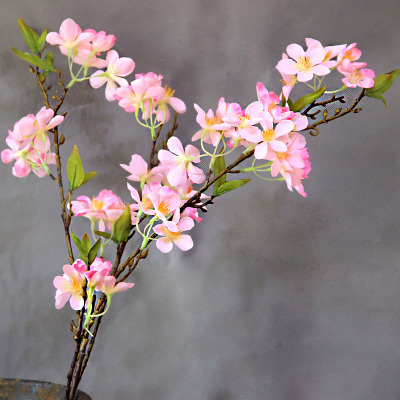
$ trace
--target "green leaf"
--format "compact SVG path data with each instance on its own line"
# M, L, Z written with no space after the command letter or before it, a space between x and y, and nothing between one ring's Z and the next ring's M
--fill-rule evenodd
M71 235L74 242L80 254L81 259L87 264L87 256L88 250L86 250L85 244L74 234L72 230L71 231Z
M226 167L224 155L217 157L214 164L214 176L217 176L218 174L226 169ZM220 186L226 182L226 174L224 174L224 175L214 182L213 188L213 192L215 196L215 194ZM221 148L220 155L223 150Z
M375 93L371 93L367 96L373 98L375 98L380 100L384 103L387 110L388 110L388 105L385 98L380 94Z
M295 102L290 108L292 111L297 112L301 111L303 109L314 101L321 97L324 93L326 89L326 86L323 86L323 87L313 92L308 94L301 97L297 100Z
M48 66L52 69L53 69L54 57L53 53L50 51L46 54L45 59L45 61Z
M86 265L90 266L93 262L97 256L98 251L100 247L101 241L101 239L98 239L98 240L93 246L90 250L88 254L88 264Z
M400 73L400 69L397 69L397 70L390 71L392 72L382 74L376 77L374 81L374 86L371 88L366 90L366 96L370 97L379 98L372 95L379 95L383 93L384 93L391 88L392 85Z
M36 40L36 44L38 52L40 52L41 51L45 41L47 35L49 31L49 28L46 28L45 31L43 31L39 38Z
M85 255L87 255L92 247L91 241L89 235L86 233L85 233L82 239L82 244L85 250Z
M221 185L218 189L216 193L214 193L215 196L219 196L233 190L238 188L246 184L252 180L250 179L243 179L239 180L235 180L226 182Z
M82 185L84 178L84 171L78 149L76 145L74 145L71 155L68 160L67 165L67 172L69 183L69 189L74 190Z
M107 239L111 239L112 237L112 235L110 233L101 231L94 231L95 234L102 237Z
M115 223L113 231L112 239L115 243L119 244L122 242L126 242L129 236L131 229L132 229L131 216L130 206L128 205L125 209L124 211Z
M97 175L97 172L95 171L91 171L93 172L89 172L84 174L84 178L82 184L82 185L86 183L90 180L95 176Z
M293 112L293 102L289 97L287 100L287 103L291 111L292 110Z
M17 22L20 30L25 40L25 41L33 53L37 54L39 52L37 48L37 39L38 35L37 34L33 29L28 26L22 18L18 18Z
M22 52L17 49L13 47L10 47L13 52L19 57L29 63L39 67L46 71L50 72L53 71L53 68L49 66L46 62L36 55L31 54L27 52Z

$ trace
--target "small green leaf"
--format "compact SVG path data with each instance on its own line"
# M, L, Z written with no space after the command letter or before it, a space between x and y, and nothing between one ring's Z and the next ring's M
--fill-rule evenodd
M90 266L93 262L97 256L98 251L100 247L101 241L101 239L98 239L98 240L93 246L90 250L88 254L88 264L86 265Z
M111 239L112 237L112 235L110 233L101 231L94 231L95 234L102 237L107 239Z
M293 112L293 102L289 97L287 100L287 103L291 111L292 110Z
M74 145L71 155L68 160L67 165L67 172L69 183L69 189L74 190L82 185L84 178L84 171L78 149L76 145Z
M390 89L395 80L398 76L400 73L400 69L397 69L397 70L390 71L392 72L382 74L376 77L374 81L374 86L371 88L366 90L366 96L370 97L379 98L372 95L379 95L386 92L386 91Z
M324 93L326 89L326 86L323 86L323 87L313 92L308 94L301 97L297 100L294 103L290 108L292 111L297 112L301 111L303 109L314 101L321 97Z
M375 98L380 100L384 103L387 110L388 110L388 105L385 98L380 94L375 93L372 93L368 94L368 97Z
M130 232L132 228L131 217L131 212L129 204L125 209L124 211L115 223L113 231L112 239L115 243L119 244L122 242L126 242L129 236Z
M90 180L95 176L97 175L97 172L95 171L91 171L93 172L89 172L84 174L84 178L82 184L82 185L86 183Z
M87 255L92 247L91 241L89 235L86 233L85 233L82 239L82 244L85 250L85 255Z
M39 57L35 55L31 54L27 52L22 52L17 49L13 47L10 47L11 49L17 56L31 64L32 64L41 68L47 72L48 71L49 72L53 71L53 68L51 67L44 61Z
M37 54L38 52L36 41L37 41L37 34L33 29L28 26L22 18L18 18L17 22L20 30L25 40L25 41L33 53Z
M220 173L226 169L226 165L224 155L217 157L214 164L214 176L216 176ZM224 174L224 175L214 182L213 188L213 192L215 196L215 194L220 186L226 182L226 174ZM220 154L223 150L222 148Z
M86 250L86 247L84 243L74 234L72 230L71 231L71 235L74 242L80 254L80 258L87 264L87 256L88 250Z
M250 179L242 179L240 180L235 180L226 182L222 184L214 195L219 196L233 190L238 188L246 184L252 180Z
M50 51L46 54L45 59L45 61L48 66L52 69L53 69L54 57L53 53Z
M45 31L44 30L38 39L37 38L36 44L38 52L40 52L41 51L45 41L47 35L49 31L49 28L46 28Z

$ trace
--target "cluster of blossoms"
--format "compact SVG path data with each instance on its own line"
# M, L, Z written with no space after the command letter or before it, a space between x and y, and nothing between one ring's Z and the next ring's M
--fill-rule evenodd
M373 87L375 75L373 71L364 67L368 64L364 62L353 62L360 58L362 53L357 47L357 43L337 45L333 46L323 46L317 39L306 38L307 51L297 44L291 44L286 48L287 53L282 53L282 60L279 61L276 67L281 74L284 82L283 93L287 100L291 90L297 82L307 82L311 80L315 77L324 77L335 69L344 76L342 80L345 87L355 88L356 87L369 88ZM323 78L321 78L320 84Z
M251 103L244 109L237 103L226 104L224 98L220 98L216 112L209 110L206 114L198 105L194 105L197 111L197 121L202 128L193 136L192 141L200 140L203 148L203 141L215 147L226 138L228 147L234 148L242 146L248 151L254 149L255 160L268 160L266 164L251 167L242 171L252 171L259 176L259 172L271 171L271 176L276 177L279 173L285 179L289 190L296 189L302 196L306 196L302 183L311 169L305 139L299 132L308 126L308 118L290 110L288 106L280 106L280 98L273 92L269 92L260 81L256 86L258 100Z
M49 172L47 165L56 163L55 154L51 152L50 141L47 132L58 125L64 120L64 116L54 116L54 110L43 107L36 115L30 114L22 118L15 123L13 131L9 130L6 142L10 149L6 149L1 152L1 158L4 163L8 163L15 161L12 171L14 176L22 178L28 176L32 170L37 176L42 177L46 176Z
M108 300L107 310L111 303L111 298L115 293L125 291L133 287L135 283L130 283L120 282L116 284L116 278L110 275L112 269L112 265L110 261L106 261L102 258L96 257L89 268L82 260L78 259L71 265L64 265L63 270L63 276L55 276L53 283L56 289L55 302L56 309L62 309L69 299L71 308L75 310L81 310L84 304L87 311L87 320L91 317L92 303L94 292L100 292L106 295ZM85 292L84 287L86 287L87 293L86 305L84 299Z

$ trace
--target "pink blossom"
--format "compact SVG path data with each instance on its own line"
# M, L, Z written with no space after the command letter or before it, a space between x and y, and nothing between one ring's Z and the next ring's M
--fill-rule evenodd
M31 141L36 137L57 126L64 120L64 116L58 115L54 116L54 111L43 106L36 115L30 114L22 118L21 119L18 124L18 133L12 134L16 137L19 137L22 141L21 147L24 147Z
M157 108L154 112L157 117L157 121L163 123L163 124L169 121L170 117L170 112L167 106L169 104L177 113L181 114L186 112L186 107L183 101L173 96L175 91L165 85L163 96L157 102Z
M149 100L155 103L162 99L164 95L164 89L161 85L162 75L157 75L152 72L145 74L135 74L135 80L131 82L130 86L118 88L115 94L119 100L119 105L128 112L135 112L136 108L140 106L143 102L145 109L144 119L148 119L150 115Z
M114 46L116 39L117 38L113 35L107 35L105 31L101 31L97 32L95 30L91 29L87 29L83 32L86 33L90 33L93 35L92 42L92 50L97 53L100 52L104 52L109 50Z
M179 213L179 208L181 203L180 195L169 186L163 186L157 182L153 182L149 185L144 185L142 192L142 198L141 200L138 191L128 183L127 185L133 199L136 201L143 212L149 215L156 215L165 222L167 221L166 217L172 214Z
M162 166L169 165L169 170L167 174L167 179L172 186L181 186L185 184L188 178L195 183L202 183L205 178L204 172L199 168L194 166L192 163L200 163L200 151L192 145L187 145L184 151L181 141L177 137L172 137L168 140L167 144L169 151L165 150L161 150L157 153Z
M118 284L114 284L116 283L116 278L113 276L106 276L98 285L95 290L97 290L104 293L107 297L111 297L112 296L116 293L125 291L131 288L136 284L132 283L120 282Z
M294 127L294 123L288 120L284 120L278 123L274 129L272 117L269 118L266 118L261 121L261 126L263 127L263 131L260 131L255 134L247 133L245 136L246 139L253 143L258 143L255 149L254 155L256 159L263 159L266 157L267 153L269 147L278 152L285 152L287 149L284 139L288 139L288 134L292 131Z
M314 45L310 47L305 51L299 44L290 44L287 48L287 54L293 59L283 59L279 61L276 67L280 73L291 75L297 75L297 79L301 82L305 82L311 80L314 74L320 76L330 74L330 69L326 66L321 64L325 57L325 52L321 45Z
M121 199L110 190L105 190L105 189L100 192L98 196L91 199L86 196L79 196L76 200L71 202L72 206L71 211L78 217L83 216L91 220L98 221L100 230L104 232L106 224L108 230L112 231L112 223L118 219L124 211L126 207L125 203L123 203Z
M221 137L222 131L229 129L232 126L223 122L222 119L225 115L227 110L227 106L225 102L224 98L220 97L218 104L218 107L215 116L213 110L209 109L206 114L196 103L194 106L198 114L197 115L196 120L203 129L199 130L193 135L192 140L193 141L203 138L204 142L216 146L219 142ZM240 111L241 109L239 105Z
M163 179L163 173L168 168L160 166L155 167L149 170L147 162L146 162L141 155L133 154L129 165L121 164L119 165L131 174L126 178L132 181L140 182L142 188L145 183L149 184L154 181L161 183Z
M80 49L91 49L90 41L94 39L94 34L91 32L86 32L82 33L81 27L70 18L68 18L61 23L60 29L60 33L52 32L48 33L46 37L46 41L52 45L59 45L61 53L68 56L68 50L72 51L72 50L76 51Z
M4 163L9 163L15 161L12 171L13 175L20 178L23 178L29 175L32 170L39 177L47 176L47 173L43 165L56 164L55 154L50 152L50 141L47 135L43 133L44 139L39 136L30 141L23 146L22 141L17 139L21 137L18 129L19 123L15 123L14 131L10 131L6 141L10 149L6 149L1 152L1 158Z
M323 49L324 53L325 53L324 58L321 63L321 65L323 65L329 68L331 68L335 67L338 63L338 61L332 60L334 58L346 48L345 44L341 45L329 46L323 47L321 43L317 40L309 38L305 39L307 45L309 48L313 46L318 46Z
M194 225L193 219L189 217L184 217L177 222L178 223L170 222L167 227L165 224L158 225L152 228L157 234L163 236L156 241L156 245L159 250L164 253L170 252L174 244L183 251L187 251L193 247L193 242L190 236L185 234L183 235L180 233L183 231L191 230Z
M107 60L106 60L99 58L94 54L93 55L93 50L89 49L80 49L76 51L75 51L71 58L73 62L79 65L83 65L87 67L104 68L108 67L107 66Z
M285 98L285 99L289 99L290 93L293 88L297 82L297 80L296 75L288 74L286 74L278 70L280 73L282 77L282 81L283 85L282 89L282 93ZM282 60L286 60L289 58L286 53L282 53Z
M124 87L129 86L128 80L122 78L132 73L134 69L135 65L134 61L130 58L125 57L119 58L118 53L114 50L107 52L106 61L108 65L106 71L100 70L95 71L91 76L90 83L93 88L99 88L107 83L105 94L108 101L112 101L116 100L114 96L116 94L117 84ZM103 75L105 76L98 76Z
M73 310L81 310L84 304L83 295L83 285L85 278L81 274L75 267L76 263L72 265L64 265L63 269L64 275L55 277L53 283L57 290L55 298L56 300L55 305L57 309L61 309L65 305L68 300L70 300L70 304ZM78 263L77 267L82 266Z
M96 257L90 267L90 270L84 272L84 275L87 279L87 285L93 287L97 286L105 277L109 275L112 269L112 263L109 261L104 261L104 258Z
M358 60L361 56L362 55L362 51L357 48L357 43L353 43L351 44L340 51L337 58L339 63L341 64L344 60L354 61Z
M345 77L341 81L348 87L354 88L358 86L364 88L370 88L374 86L374 82L375 74L373 70L364 68L362 68L368 64L364 63L356 62L351 62L347 59L343 59L341 64L337 68L338 72L342 73Z

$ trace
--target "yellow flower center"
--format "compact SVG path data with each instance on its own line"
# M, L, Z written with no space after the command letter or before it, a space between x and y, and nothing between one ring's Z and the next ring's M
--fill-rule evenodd
M165 216L171 213L168 202L162 201L161 202L158 206L158 210Z
M217 117L216 116L212 117L208 117L207 113L205 116L205 123L207 126L211 126L219 122Z
M148 209L153 208L153 204L151 200L145 195L143 195L142 200L142 204L143 208Z
M275 133L273 128L270 128L270 129L262 131L262 135L265 142L267 142L271 141L275 139Z
M99 200L94 197L93 196L92 203L92 209L96 211L104 209L103 208L104 204L104 200Z
M330 49L326 54L322 62L324 62L330 60L330 59L332 56L332 52Z
M181 234L181 230L180 230L177 232L171 232L168 228L164 227L161 228L161 229L163 233L168 239L172 240L177 239L180 235Z
M175 90L173 90L167 86L165 86L164 91L165 89L164 96L165 97L173 97L173 96L175 92Z
M312 61L307 57L301 56L297 61L297 69L301 70L299 71L304 71L312 67Z
M83 279L79 277L75 277L72 279L71 286L72 290L74 294L79 294L77 295L83 294L82 286L83 280Z

